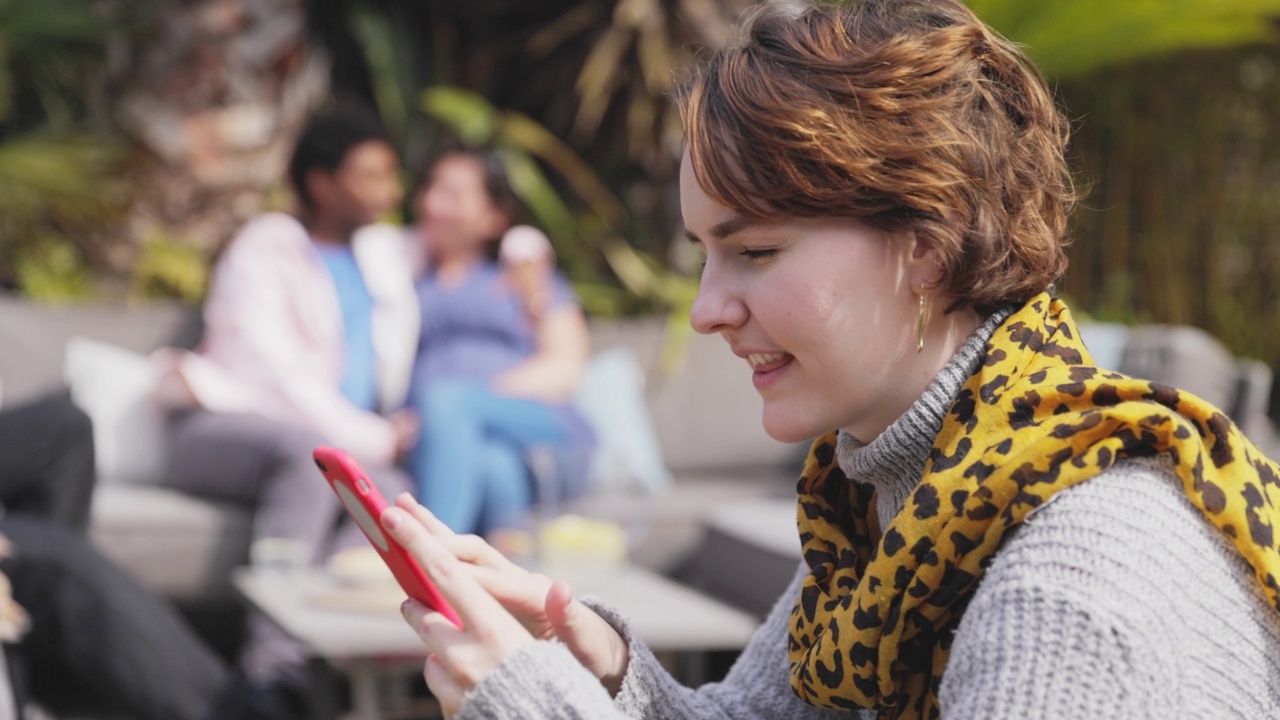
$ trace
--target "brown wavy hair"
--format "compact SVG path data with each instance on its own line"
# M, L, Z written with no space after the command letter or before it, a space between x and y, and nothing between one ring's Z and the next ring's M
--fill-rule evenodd
M1076 192L1064 155L1070 129L1043 77L1016 45L992 31L958 0L855 0L844 5L823 4L805 8L764 5L746 20L741 40L711 55L676 86L675 99L685 123L692 168L703 189L714 199L752 220L769 222L798 217L852 216L888 232L913 231L941 254L944 273L939 287L951 301L949 310L970 306L985 315L999 307L1026 300L1050 286L1066 270L1065 235Z

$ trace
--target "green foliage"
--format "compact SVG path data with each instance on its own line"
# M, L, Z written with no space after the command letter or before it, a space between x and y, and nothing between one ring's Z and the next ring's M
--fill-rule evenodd
M21 129L28 129L50 121L63 125L74 122L85 104L84 82L86 73L102 62L108 25L91 0L0 0L0 124Z
M389 17L373 12L368 7L360 6L353 11L351 18L352 29L362 48L370 65L373 88L379 112L393 136L404 139L412 109L409 98L413 92L408 88L403 53L397 52L401 45Z
M86 266L76 249L62 238L55 236L40 236L29 242L16 253L14 259L14 268L26 295L34 299L46 302L62 302L86 299L92 295L92 285Z
M0 219L0 239L10 234L7 230L11 223L18 230L49 215L70 219L90 219L102 205L105 189L102 180L120 158L118 149L98 138L85 134L66 134L45 132L29 134L0 143Z
M1229 52L1191 54L1112 70L1063 84L1062 93L1071 110L1087 110L1072 143L1090 194L1076 214L1071 266L1063 287L1081 306L1103 320L1185 323L1205 328L1240 354L1276 363L1280 358L1280 248L1274 229L1280 226L1280 48L1274 46Z
M1192 49L1225 48L1277 39L1275 21L1280 15L1280 0L1056 0L967 0L967 4L986 22L1010 38L1025 45L1042 70L1057 78L1077 77L1107 67Z
M142 246L142 252L134 267L131 294L136 297L147 298L161 297L168 298L176 297L191 303L197 303L204 297L208 279L208 266L202 253L177 239L158 231L147 237Z
M0 142L0 261L10 257L11 263L0 262L0 270L7 267L14 276L7 279L16 283L30 294L57 297L67 294L78 296L87 285L85 259L74 234L86 230L105 217L120 200L108 179L121 158L118 148L102 139L84 134L37 132Z
M120 199L110 180L117 170L121 154L117 144L87 130L91 76L104 65L106 37L113 25L97 11L102 4L86 0L0 0L0 283L15 283L32 296L48 299L83 298L92 288L85 252L85 236Z

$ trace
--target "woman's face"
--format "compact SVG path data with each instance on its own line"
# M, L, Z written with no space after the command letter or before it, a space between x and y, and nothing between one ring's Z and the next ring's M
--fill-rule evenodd
M433 168L428 183L419 194L417 212L432 251L450 253L480 253L486 244L502 234L509 222L505 215L496 207L484 185L484 171L478 159L464 154L450 154L440 159Z
M918 290L924 280L925 259L912 240L883 232L853 219L801 219L766 225L755 224L708 196L694 177L687 152L681 167L682 212L688 237L707 252L700 290L692 311L692 324L699 333L720 333L733 352L753 367L753 384L764 400L763 423L768 435L783 442L798 442L841 428L868 443L908 408L932 376L917 357Z

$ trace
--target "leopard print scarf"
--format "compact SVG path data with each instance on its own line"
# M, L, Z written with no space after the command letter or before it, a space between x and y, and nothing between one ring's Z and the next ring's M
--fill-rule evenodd
M1042 293L1004 321L987 345L984 364L969 378L948 413L926 463L923 478L878 540L873 542L871 489L849 482L836 463L836 433L815 440L799 482L798 522L805 561L811 569L790 619L789 656L793 691L810 705L838 708L879 708L881 718L938 718L937 696L953 636L969 598L1005 534L1054 493L1095 476L1121 460L1167 453L1190 500L1228 539L1253 568L1267 599L1280 608L1280 555L1274 533L1280 522L1280 467L1265 458L1220 411L1189 393L1095 368L1063 303Z

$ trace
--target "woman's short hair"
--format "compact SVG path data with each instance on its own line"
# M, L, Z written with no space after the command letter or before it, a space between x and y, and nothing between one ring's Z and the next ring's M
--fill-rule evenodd
M686 127L692 170L708 195L750 219L768 221L796 217L851 216L887 231L911 230L939 251L945 272L939 286L953 309L970 306L983 314L1042 292L1066 270L1065 235L1076 192L1063 154L1070 130L1042 76L1019 48L987 27L958 0L856 0L801 8L768 3L747 20L741 40L713 54L678 85L674 94Z

